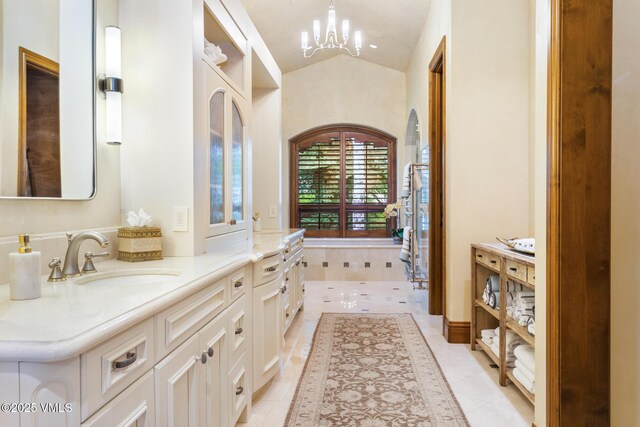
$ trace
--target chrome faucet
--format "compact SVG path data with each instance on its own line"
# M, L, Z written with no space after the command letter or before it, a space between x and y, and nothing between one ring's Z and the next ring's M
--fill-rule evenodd
M65 277L70 277L77 276L81 274L78 261L79 251L81 243L85 240L90 239L94 240L99 243L102 248L107 247L109 243L108 239L100 233L93 231L86 231L81 233L80 233L74 237L70 234L67 234L68 240L68 246L64 261L64 264L62 272Z

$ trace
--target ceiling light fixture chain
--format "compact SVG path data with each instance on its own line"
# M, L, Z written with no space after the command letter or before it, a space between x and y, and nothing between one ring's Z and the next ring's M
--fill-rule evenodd
M342 49L347 51L351 56L356 57L360 55L360 50L362 46L362 36L360 31L355 31L354 36L354 44L355 54L348 46L350 24L348 19L342 20L342 42L339 41L336 25L336 12L333 4L333 0L331 0L328 13L328 20L326 29L325 40L322 44L320 41L320 20L313 20L313 34L315 46L309 45L309 34L305 30L301 35L301 47L304 58L311 58L317 51L325 49Z

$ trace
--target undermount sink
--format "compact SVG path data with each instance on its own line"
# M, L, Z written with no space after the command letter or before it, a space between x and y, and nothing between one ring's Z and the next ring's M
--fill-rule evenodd
M137 285L146 285L156 283L160 283L176 277L180 275L182 271L170 269L149 269L140 268L136 269L130 269L88 274L76 280L75 283L80 285L87 284L114 285L118 284Z

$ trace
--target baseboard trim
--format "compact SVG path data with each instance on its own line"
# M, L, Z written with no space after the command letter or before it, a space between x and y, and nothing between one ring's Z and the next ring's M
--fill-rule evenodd
M444 317L444 337L448 343L457 344L469 344L471 339L470 334L470 322L465 321L463 322L455 321L451 321L446 317Z

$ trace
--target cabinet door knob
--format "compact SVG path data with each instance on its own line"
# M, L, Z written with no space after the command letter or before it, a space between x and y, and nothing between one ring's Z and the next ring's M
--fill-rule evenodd
M243 286L243 282L241 281L237 281L234 283L234 287L237 288L239 288Z
M243 330L243 328L237 328L235 331L235 335L237 335L242 334Z
M284 285L281 289L281 293L283 294L287 291L287 287L285 286Z
M133 352L127 352L126 357L128 357L124 360L120 361L114 361L112 365L114 369L121 369L129 366L133 364L137 359L137 353Z
M244 392L244 388L241 386L236 389L235 394L238 395L242 394Z
M206 364L207 360L207 353L205 352L203 352L199 359L202 364Z
M238 222L234 219L231 219L229 222L230 225L236 225L237 223Z
M209 347L207 353L209 357L213 357L214 355L214 349L211 347Z
M286 318L289 318L290 317L290 313L286 313Z

